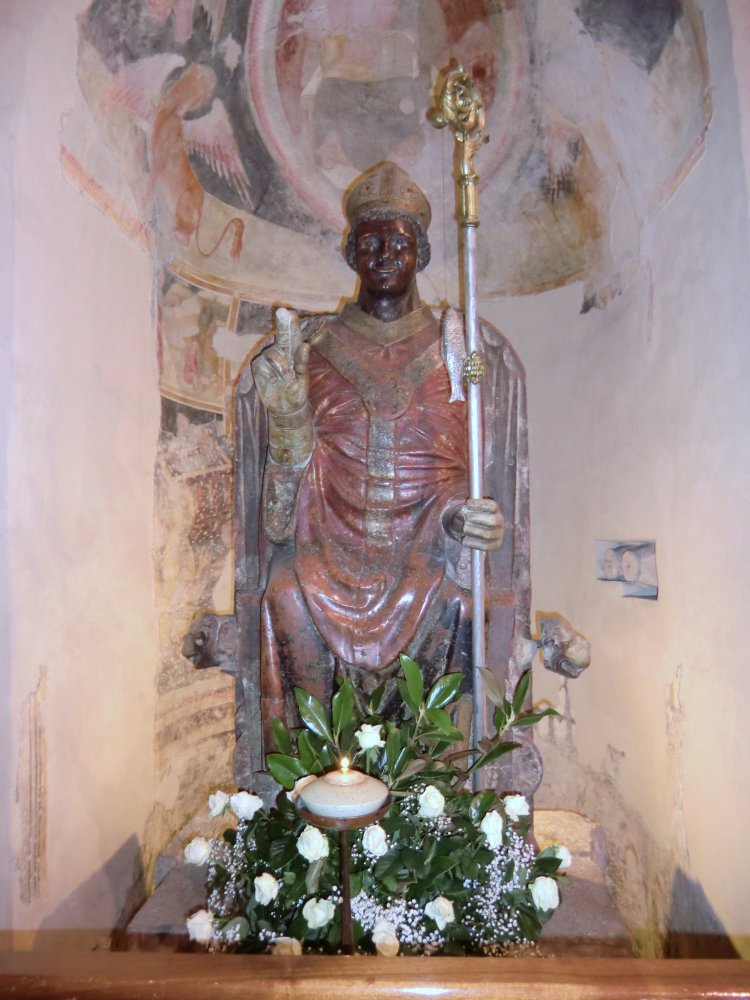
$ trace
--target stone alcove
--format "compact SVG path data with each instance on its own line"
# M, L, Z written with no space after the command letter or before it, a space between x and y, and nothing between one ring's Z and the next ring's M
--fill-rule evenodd
M450 150L421 119L436 68L457 54L479 71L490 107L491 144L482 162L482 312L506 332L527 365L529 389L535 608L560 608L593 641L596 665L578 690L541 678L537 690L566 710L567 721L539 735L548 766L541 804L577 807L605 823L625 907L647 953L657 953L667 933L747 935L739 837L725 835L723 867L714 862L718 829L742 829L742 707L748 684L736 651L743 624L745 429L747 211L736 71L747 35L723 4L567 2L379 3L370 14L352 3L66 2L7 6L3 13L12 168L4 177L7 240L13 259L4 279L12 324L4 367L9 523L7 670L4 844L24 878L7 871L3 927L21 930L113 927L137 893L155 853L216 784L228 783L233 724L231 682L220 675L198 674L180 657L180 638L196 607L230 605L229 510L231 380L278 300L309 309L331 308L352 286L339 254L337 193L367 160L400 155L442 209L434 228L435 262L421 291L429 302L456 298L450 190L443 187ZM661 588L658 602L623 601L595 580L593 542L601 537L656 537ZM153 143L181 80L192 104L172 122L183 145L161 151L181 160L194 214L177 217L177 195Z

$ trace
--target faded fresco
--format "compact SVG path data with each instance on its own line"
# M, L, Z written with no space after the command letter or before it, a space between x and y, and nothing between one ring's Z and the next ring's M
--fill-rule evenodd
M631 278L640 259L642 230L698 156L710 114L702 24L690 0L466 0L388 0L374 5L333 0L95 0L80 20L80 83L88 105L88 118L71 116L65 136L69 171L87 176L117 208L128 202L131 216L147 228L160 258L229 283L247 300L294 299L296 305L332 306L345 287L338 252L343 192L360 172L385 157L405 167L442 212L446 233L435 231L432 299L454 291L453 193L444 176L451 145L433 131L425 117L439 72L454 58L461 60L480 85L492 141L481 156L483 294L525 294L583 279L588 307L604 304ZM106 149L94 150L91 116ZM119 181L113 185L112 153L119 164Z
M157 732L163 778L178 784L177 800L187 810L223 772L229 777L233 728L232 679L195 672L181 654L181 637L198 607L228 610L232 603L232 397L239 368L270 326L271 305L281 303L305 311L333 310L351 290L351 275L341 256L342 196L357 175L380 159L396 160L423 187L433 205L433 263L420 281L421 297L432 304L457 300L453 183L449 180L452 141L425 120L442 69L455 57L471 72L483 97L491 141L480 154L480 295L528 295L580 281L582 310L602 308L640 273L648 272L650 229L661 208L699 157L710 119L709 80L701 18L691 0L263 0L93 0L79 17L79 78L83 101L63 121L61 160L68 179L150 252L154 264L155 330L164 416L157 465L157 577L162 629Z

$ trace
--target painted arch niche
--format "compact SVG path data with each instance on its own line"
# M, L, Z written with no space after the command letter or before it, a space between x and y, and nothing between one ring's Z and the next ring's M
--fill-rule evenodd
M156 468L157 551L155 555L161 652L156 732L159 768L170 803L165 825L188 815L211 783L229 779L234 728L231 680L215 672L200 675L181 655L182 637L198 608L231 609L232 393L239 367L270 324L272 303L329 311L353 291L353 277L341 258L342 196L355 176L378 159L393 158L425 188L433 205L433 262L420 281L423 298L433 303L458 297L450 139L425 120L440 72L455 57L471 70L484 99L491 141L476 157L481 180L480 291L485 296L531 294L575 281L583 283L582 308L602 307L637 275L657 212L698 158L710 117L707 65L701 18L691 0L240 0L93 0L79 17L79 77L83 100L63 121L62 163L69 179L151 254L154 273L156 334L163 416Z
M690 0L385 0L376 4L334 0L95 0L80 18L80 81L91 115L70 121L64 137L71 165L148 229L160 262L225 280L251 301L286 300L316 308L332 305L351 285L340 259L342 193L360 172L384 157L396 160L427 190L435 210L433 264L423 294L436 299L454 286L455 260L449 138L433 130L425 118L439 73L453 57L471 69L485 102L491 142L476 160L482 183L483 294L526 294L584 279L589 305L602 305L629 279L640 258L639 235L696 159L709 121L708 78L702 23ZM109 151L96 149L91 114Z

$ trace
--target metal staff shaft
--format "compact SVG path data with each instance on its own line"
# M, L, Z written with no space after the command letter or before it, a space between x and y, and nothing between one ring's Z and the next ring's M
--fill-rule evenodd
M486 734L486 701L482 671L486 667L485 590L485 552L472 548L471 557L472 606L472 668L473 678L472 701L472 727L473 745L477 747ZM481 499L484 495L484 433L481 382L469 382L467 388L469 467L469 495L471 499ZM479 354L479 336L477 326L476 287L476 226L462 228L463 237L464 279L466 303L465 316L467 351L469 357ZM482 772L477 770L474 774L474 789L479 790L483 787Z
M469 499L481 499L484 495L484 437L481 380L484 371L477 320L476 259L476 240L479 221L477 213L477 176L473 168L473 157L478 147L489 139L484 130L484 117L480 98L472 80L458 65L447 73L440 97L440 111L432 116L433 124L440 128L450 125L456 142L457 178L460 194L459 228L461 233L466 347L467 356L463 366L468 388L467 403L468 415ZM486 664L485 610L485 552L472 548L471 559L472 601L472 666L473 678L472 717L472 743L477 748L486 734L486 701L482 672ZM481 772L473 772L474 790L479 790L483 785Z

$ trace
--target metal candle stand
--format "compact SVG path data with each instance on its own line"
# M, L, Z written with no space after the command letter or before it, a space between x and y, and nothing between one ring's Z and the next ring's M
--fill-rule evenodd
M347 818L337 818L321 816L311 812L297 803L298 813L306 822L320 829L340 831L340 861L342 897L341 922L341 950L343 954L350 955L354 953L351 907L350 862L349 831L367 826L378 821L386 815L392 803L390 794L385 803L376 811L362 816Z

